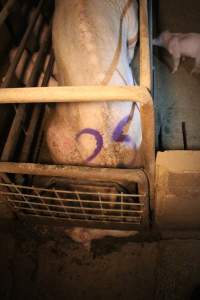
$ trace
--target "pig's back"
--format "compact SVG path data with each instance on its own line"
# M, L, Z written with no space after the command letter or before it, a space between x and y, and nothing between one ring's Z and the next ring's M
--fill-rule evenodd
M118 45L120 25L120 18L124 1L86 0L87 1L79 0L57 0L56 9L54 17L53 32L53 42L56 59L60 75L59 80L59 85L74 85L101 84L104 80ZM124 63L120 66L120 70L125 77L129 66L128 67L125 51L121 51L121 55L120 59ZM123 26L122 43L122 50L126 45L127 34Z

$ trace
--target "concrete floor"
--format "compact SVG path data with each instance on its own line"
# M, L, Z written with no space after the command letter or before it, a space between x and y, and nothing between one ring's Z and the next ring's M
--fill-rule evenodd
M200 103L199 99L200 91L200 75L196 76L192 76L190 73L193 67L194 60L188 59L182 63L176 74L170 74L172 66L172 60L170 55L163 49L159 48L155 53L155 66L156 70L155 75L155 83L157 87L155 98L155 103L157 114L157 132L162 128L162 143L161 147L165 150L183 149L182 122L185 122L187 138L188 149L200 149L200 120L199 116L200 112ZM193 0L189 1L185 0L181 1L177 0L171 1L159 0L158 21L158 33L159 33L167 29L173 32L200 32L200 26L199 17L200 5L198 0Z
M130 239L120 240L108 238L93 243L90 254L79 245L70 240L60 231L56 229L49 231L44 228L23 226L16 225L12 232L0 234L1 241L0 252L0 300L28 300L83 299L134 299L138 300L149 299L155 300L168 299L172 300L197 299L200 283L200 240L174 240L143 242L136 242Z

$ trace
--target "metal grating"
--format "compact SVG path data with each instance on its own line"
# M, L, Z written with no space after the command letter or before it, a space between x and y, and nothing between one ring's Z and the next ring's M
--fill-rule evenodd
M144 203L140 202L139 199L144 197L144 194L126 194L122 192L121 193L95 192L73 191L54 189L47 189L36 187L17 185L13 183L8 184L6 183L0 183L0 187L1 189L0 194L6 197L8 202L17 213L25 215L30 215L41 218L50 217L54 219L73 220L83 220L88 222L92 221L103 222L111 222L118 223L135 224L139 225L143 223Z

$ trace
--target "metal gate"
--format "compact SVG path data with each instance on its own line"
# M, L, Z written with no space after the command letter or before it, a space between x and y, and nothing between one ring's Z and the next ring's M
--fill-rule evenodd
M154 189L154 169L155 165L154 152L154 115L152 98L150 93L151 83L150 53L148 27L147 0L140 0L140 85L132 87L96 86L72 87L46 87L52 71L53 61L53 53L49 43L51 29L50 24L45 42L40 49L36 63L29 80L28 88L10 88L10 82L32 30L41 10L42 0L38 4L33 18L26 31L14 58L8 70L0 91L0 104L13 104L13 120L2 152L0 166L0 192L11 208L20 218L32 220L39 222L52 222L85 226L130 228L140 230L148 228L150 203L153 199ZM45 103L56 102L73 102L78 100L87 102L96 101L127 101L140 102L141 106L142 134L142 148L144 165L139 169L124 169L83 167L37 164L37 152L41 144L42 136L43 119L45 114ZM50 57L41 87L31 87L36 85L42 59L49 50ZM34 142L34 153L30 155L33 163L29 163L30 153ZM29 115L27 123L22 122L28 110ZM20 154L16 151L18 143L21 143ZM35 141L35 133L39 133ZM40 129L37 128L40 123Z

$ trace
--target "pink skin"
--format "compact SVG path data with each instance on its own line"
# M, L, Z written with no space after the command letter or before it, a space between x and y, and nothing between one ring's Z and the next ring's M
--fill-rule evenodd
M110 230L106 229L97 229L87 228L75 227L71 229L66 229L65 232L72 240L83 245L84 248L88 251L90 251L91 247L91 244L92 240L102 239L103 238L107 236L116 237L116 238L129 237L134 235L138 232L132 231Z
M199 74L200 72L200 34L196 33L172 33L168 31L165 31L161 33L159 37L153 40L153 45L161 47L163 47L172 55L173 59L174 66L173 67L172 73L175 73L177 71L180 64L181 58L185 59L185 57L190 57L195 59L195 64L193 69L191 73L194 74L194 73Z

